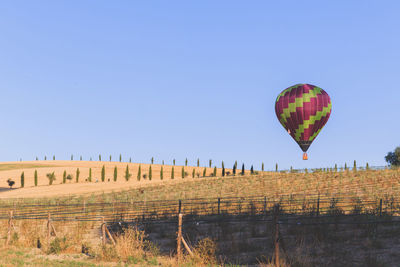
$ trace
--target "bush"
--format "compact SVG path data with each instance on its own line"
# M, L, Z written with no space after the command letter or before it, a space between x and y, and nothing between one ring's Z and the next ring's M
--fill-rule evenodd
M65 236L62 238L56 237L50 244L48 251L48 254L58 254L64 251L68 248L67 239Z
M10 188L12 188L12 187L15 183L12 179L8 179L7 182Z
M49 185L51 185L54 183L52 182L56 180L55 172L51 172L53 173L49 173L46 175L49 180Z
M216 244L212 239L208 238L203 238L205 239L200 240L197 245L194 249L193 251L195 260L199 261L198 264L205 265L213 266L217 263L216 256L216 248L217 248Z

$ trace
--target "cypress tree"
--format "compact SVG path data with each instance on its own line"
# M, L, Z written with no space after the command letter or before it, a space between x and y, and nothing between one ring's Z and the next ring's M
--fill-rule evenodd
M125 180L128 181L129 181L130 177L132 176L129 171L129 167L127 164L125 174ZM141 172L141 169L139 165L139 172Z
M188 164L188 159L186 157L185 162L185 166L189 165Z
M215 165L213 172L213 176L216 177L217 175L217 169Z
M334 171L337 172L337 164L335 164Z
M21 177L21 188L25 187L24 186L25 177L24 172L22 172Z
M160 175L160 179L163 180L163 166L161 166Z
M264 163L262 161L262 166L261 167L263 173L264 171Z
M345 163L344 169L347 170L347 163Z
M90 167L89 171L89 175L88 180L90 182L92 182L92 170Z
M152 168L150 164L149 169L149 179L151 182L152 178Z
M110 154L109 159L110 163L112 160L112 156Z
M132 161L130 156L129 161L130 164Z
M99 160L101 163L101 155L99 153Z
M45 162L47 160L47 156L45 156L44 158Z
M104 182L105 180L105 165L103 165L101 172L101 181Z
M38 184L38 175L37 170L35 170L34 175L34 185L37 186Z
M79 168L77 168L76 173L76 183L78 183L79 182L79 178L80 172Z
M152 157L151 160L151 164L154 164L154 157Z
M82 161L82 156L80 156L80 161Z
M92 157L90 157L90 161L92 161Z
M53 155L53 160L55 160L55 155Z
M224 178L225 174L225 168L223 164L222 169L222 175Z
M172 167L171 174L171 179L174 179L174 167Z
M73 155L71 155L71 161L73 161Z
M356 172L357 170L356 160L354 160L353 171Z
M203 177L206 177L206 168L204 168L203 173Z
M306 167L305 169L305 173L307 174L308 173L308 169Z
M185 171L183 166L182 165L182 169L181 173L182 179L185 178Z
M36 161L38 161L38 157L36 157Z
M192 174L192 178L195 178L195 169L193 167Z
M232 171L233 175L236 175L236 162L233 166L233 170Z
M66 178L67 174L66 170L64 170L63 175L63 181L64 185L66 182Z
M276 172L278 172L278 164L276 162Z
M114 177L114 182L118 181L117 180L118 173L117 166L115 166L114 170L114 174L113 179Z
M164 160L162 160L162 165L164 165Z
M198 168L200 164L199 159L198 157L197 162L197 166Z
M367 161L366 166L366 170L369 170L369 165Z
M294 167L290 166L290 172L293 173L293 168Z
M241 175L244 175L245 173L245 167L243 162L242 167Z
M250 168L251 174L252 176L254 173L254 169L252 164L251 166L251 170Z
M210 159L209 162L209 166L211 169L212 163L212 159Z
M235 161L235 169L237 169L238 163L237 165L237 161Z
M173 159L173 164L175 167L175 159Z
M122 155L120 153L119 158L119 162L122 162Z
M140 181L141 179L141 165L139 165L137 177L137 180Z

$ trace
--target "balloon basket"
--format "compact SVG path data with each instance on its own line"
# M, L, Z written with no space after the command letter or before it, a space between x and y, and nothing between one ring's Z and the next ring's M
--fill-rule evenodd
M307 153L303 153L303 160L308 160L308 156Z

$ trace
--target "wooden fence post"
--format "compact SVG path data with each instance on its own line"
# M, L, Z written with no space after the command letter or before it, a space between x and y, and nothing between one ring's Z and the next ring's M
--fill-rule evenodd
M218 215L220 215L220 208L221 200L222 199L218 198Z
M178 227L177 244L177 252L178 264L180 263L182 255L181 249L182 237L182 222L183 216L180 212L179 216Z
M9 213L8 229L7 233L6 246L8 246L11 239L11 233L13 225L13 211L12 209Z
M50 219L51 221L51 216L49 212L48 214L47 229L47 243L48 247L50 247L50 243L51 231L51 224Z
M267 199L268 198L264 197L264 208L263 206L264 215L268 214L267 213Z
M319 217L320 209L320 197L318 194L317 205L317 217Z
M102 233L102 245L104 246L106 243L106 233L105 224L104 217L101 217L102 219L101 229Z
M280 267L280 263L279 248L279 224L278 220L279 204L278 204L276 205L275 206L274 218L275 228L274 246L275 248L275 267Z

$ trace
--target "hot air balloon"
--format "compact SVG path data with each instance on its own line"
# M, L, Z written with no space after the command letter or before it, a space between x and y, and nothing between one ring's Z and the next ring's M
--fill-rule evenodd
M279 121L286 130L298 144L304 153L303 154L303 160L308 160L307 151L308 149L329 119L331 113L332 105L329 95L322 89L316 86L308 84L297 84L282 91L277 97L275 105L275 111Z

